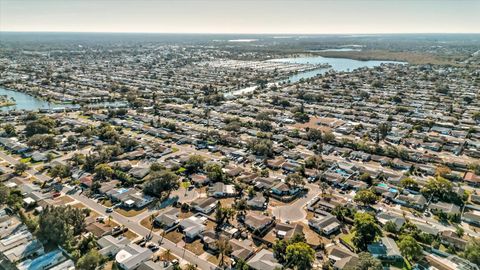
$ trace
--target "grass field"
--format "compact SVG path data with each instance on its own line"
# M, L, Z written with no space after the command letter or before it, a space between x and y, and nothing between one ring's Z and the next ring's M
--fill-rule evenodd
M139 209L141 210L133 209L128 210L120 208L116 208L115 211L120 214L126 217L133 217L147 210L147 208Z

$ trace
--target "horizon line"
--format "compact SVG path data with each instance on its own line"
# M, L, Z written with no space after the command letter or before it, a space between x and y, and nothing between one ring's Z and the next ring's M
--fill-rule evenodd
M296 33L266 32L262 33L240 32L143 32L121 31L42 31L32 30L8 31L0 30L0 34L3 33L56 33L61 34L61 33L84 34L168 34L183 35L181 34L190 35L293 35L297 36L302 35L312 36L317 35L409 35L418 34L423 35L446 34L480 34L480 32L380 32L350 33L346 32L328 33Z

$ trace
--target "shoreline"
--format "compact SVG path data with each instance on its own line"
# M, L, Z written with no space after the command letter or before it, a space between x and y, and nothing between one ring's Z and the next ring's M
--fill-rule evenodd
M11 102L7 101L8 102L1 102L0 100L0 107L6 107L15 106L16 104L15 102Z

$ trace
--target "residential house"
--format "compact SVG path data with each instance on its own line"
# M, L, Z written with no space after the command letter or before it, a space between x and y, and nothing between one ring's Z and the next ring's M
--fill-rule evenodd
M216 199L211 197L206 197L208 198L202 198L195 201L191 204L192 208L197 211L202 213L207 214L211 213L216 207L217 205L217 201Z
M425 256L425 260L431 269L446 270L480 270L479 266L472 263L465 259L459 257L455 255L451 255L447 257L441 257L434 254L430 253Z
M344 248L341 248L337 246L334 246L330 251L328 257L329 261L333 264L333 268L336 270L342 270L346 268L355 266L357 264L358 260L358 255Z
M244 240L239 240L234 238L229 240L229 243L232 249L231 255L230 256L235 260L241 260L246 261L254 254L255 250L253 247L253 243L249 240L248 239Z
M99 253L103 255L103 256L112 257L114 256L122 249L127 245L130 244L130 240L127 238L122 236L116 237L111 236L110 234L99 239L97 242L100 248Z
M43 246L39 240L35 239L33 240L23 244L21 244L11 249L4 251L3 254L11 263L15 264L15 263L24 259L28 257L36 257L44 254L44 250Z
M476 175L474 172L468 171L464 174L464 181L468 184L472 186L480 186L480 176Z
M209 195L217 198L234 196L236 193L234 186L234 185L229 184L225 184L222 182L216 182L216 183L209 187L208 189L208 193Z
M176 225L179 221L178 216L180 211L176 208L172 208L159 214L154 220L154 222L158 225L163 227L167 229L172 227Z
M455 215L460 214L460 207L454 204L450 203L440 202L436 202L438 203L431 203L429 207L432 213L436 213L441 212L448 214Z
M320 233L326 236L328 236L338 231L341 227L341 222L334 216L330 214L326 213L324 214L326 215L321 215L312 219L308 220L308 224L311 228Z
M466 246L468 241L465 241L467 240L461 238L458 234L452 231L447 230L440 233L441 244L442 243L446 245L452 246L461 250L464 250Z
M294 236L297 235L303 235L303 226L299 224L295 224L277 223L274 228L274 232L275 232L277 238L282 239L288 240Z
M244 223L248 229L261 235L273 224L274 224L274 219L271 217L259 214L253 212L249 212L245 217Z
M395 224L397 229L400 229L406 221L404 217L401 215L394 212L382 212L378 214L377 213L376 217L380 224L384 225L388 222L392 222Z
M407 195L401 194L392 200L395 202L402 205L418 209L418 210L422 210L424 209L427 202L427 201L423 195L419 194L409 194Z
M145 248L135 244L129 244L119 251L115 256L115 260L120 268L124 270L132 270L138 267L144 262L148 260L152 257L153 253L150 249Z
M266 208L268 204L267 201L267 199L261 193L257 193L256 195L251 198L247 200L247 206L251 208L252 209L261 210Z
M472 225L479 226L480 228L480 211L476 210L472 211L465 212L463 213L462 220Z
M209 183L210 182L209 178L205 175L201 174L194 174L190 176L191 181L196 187L200 187L205 185Z
M251 258L247 261L247 265L251 268L257 270L273 270L282 268L282 266L274 257L273 253L267 249L263 249L258 252Z
M179 226L188 240L192 240L199 236L204 232L206 228L205 223L207 219L207 218L197 214L186 219L184 219L179 222Z
M371 253L373 257L377 258L383 261L403 261L403 258L399 249L397 245L393 239L386 237L382 237L380 241L380 242L375 243L368 245L367 249Z

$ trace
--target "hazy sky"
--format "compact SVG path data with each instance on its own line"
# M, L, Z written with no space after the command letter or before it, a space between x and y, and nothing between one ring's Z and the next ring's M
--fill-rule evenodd
M141 32L198 33L427 33L436 33L459 32L476 33L480 32L480 0L0 0L0 31L63 31L86 32Z

